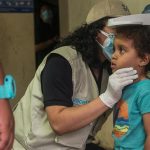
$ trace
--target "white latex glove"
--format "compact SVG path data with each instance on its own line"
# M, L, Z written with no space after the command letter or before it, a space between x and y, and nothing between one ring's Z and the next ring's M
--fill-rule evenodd
M106 91L99 96L102 102L107 106L111 108L113 107L115 103L119 101L121 97L123 88L128 85L132 83L134 79L138 78L137 71L130 67L131 68L123 68L118 70L112 74L109 78L107 87Z

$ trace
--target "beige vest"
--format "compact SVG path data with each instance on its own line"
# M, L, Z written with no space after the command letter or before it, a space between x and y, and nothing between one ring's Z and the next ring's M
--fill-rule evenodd
M52 129L50 125L44 108L43 101L43 95L41 89L41 73L45 65L48 55L43 61L37 70L33 79L26 90L25 94L19 102L17 107L14 112L15 122L16 125L15 130L15 138L22 148L22 149L33 150L84 150L85 148L86 141L92 129L94 123L90 123L90 124L76 131L65 134L61 136L56 135ZM70 47L65 46L57 49L51 53L56 53L62 56L67 59L71 66L72 70L73 92L72 100L75 106L84 104L89 102L95 98L99 95L97 86L94 78L89 67L83 62L81 55L76 52L75 50ZM18 148L14 146L14 150L20 150Z

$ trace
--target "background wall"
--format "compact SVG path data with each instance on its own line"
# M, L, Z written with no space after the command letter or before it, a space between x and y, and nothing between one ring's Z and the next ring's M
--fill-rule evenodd
M69 32L71 32L75 29L80 25L84 23L85 23L86 18L87 14L90 9L96 2L101 1L99 0L59 0L59 8L60 24L61 22L60 29L60 36L62 37L66 36Z
M150 0L120 0L123 2L128 6L132 14L141 13L144 8L144 6L147 6L145 5L150 4Z
M34 47L33 18L33 14L31 13L23 14L25 13L0 13L0 21L1 19L0 28L0 33L1 31L0 38L0 60L2 63L4 67L6 74L12 74L14 77L16 81L17 89L17 95L15 99L11 101L10 101L12 106L14 106L19 99L23 96L25 90L35 71L35 62L34 51Z

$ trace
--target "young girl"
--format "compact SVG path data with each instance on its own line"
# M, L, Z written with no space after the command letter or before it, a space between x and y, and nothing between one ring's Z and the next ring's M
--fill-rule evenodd
M117 32L114 45L115 49L112 58L111 67L113 72L121 68L129 67L133 67L138 73L138 79L136 79L134 83L126 87L123 91L122 97L120 101L116 104L114 114L114 123L113 136L115 143L115 150L150 150L150 81L147 76L147 74L150 70L150 26L131 25L133 26L126 26L118 27L116 32Z

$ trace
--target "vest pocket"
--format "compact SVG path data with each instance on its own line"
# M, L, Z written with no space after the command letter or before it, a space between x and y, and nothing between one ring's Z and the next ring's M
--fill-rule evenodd
M67 133L61 136L57 136L56 134L55 141L55 142L64 146L66 146L74 148L79 148L77 149L81 148L80 149L84 147L86 143L86 141L92 128L93 124L91 124L79 130L69 133Z

